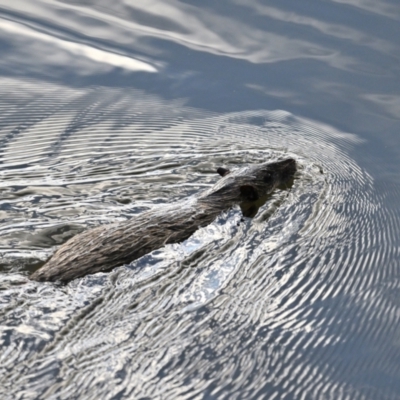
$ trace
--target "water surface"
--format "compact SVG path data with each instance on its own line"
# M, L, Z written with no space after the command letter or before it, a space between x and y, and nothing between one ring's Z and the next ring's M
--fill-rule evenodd
M400 8L395 2L341 1L225 1L221 2L135 1L28 1L0 2L0 194L0 360L2 397L20 399L122 398L153 399L400 399L399 304L399 101ZM27 281L28 274L49 257L59 245L78 232L101 224L132 219L140 212L185 199L210 187L218 179L217 166L235 167L293 156L300 166L292 185L275 191L253 219L243 218L238 207L229 211L182 243L165 247L107 274L93 274L63 286Z

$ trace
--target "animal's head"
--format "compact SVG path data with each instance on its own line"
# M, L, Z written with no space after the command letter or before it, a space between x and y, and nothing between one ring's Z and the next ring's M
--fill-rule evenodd
M217 171L223 178L219 181L208 191L202 197L210 201L222 201L230 204L255 201L264 196L270 193L277 187L289 181L293 176L296 171L296 161L293 159L286 159L286 160L255 165L231 172L230 170L220 167Z

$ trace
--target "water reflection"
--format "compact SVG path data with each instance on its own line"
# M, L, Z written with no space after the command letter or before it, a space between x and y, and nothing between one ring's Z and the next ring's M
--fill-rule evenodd
M368 12L375 13L387 17L391 19L395 19L400 20L400 11L397 5L393 4L389 1L372 2L368 0L330 0L336 3L340 3L356 7Z
M117 3L112 8L106 2L93 2L89 4L78 4L38 1L33 7L31 2L18 1L7 5L6 15L10 21L3 20L2 29L12 34L24 35L25 39L6 36L15 49L24 49L25 53L20 55L21 60L29 54L39 60L45 57L47 61L58 60L57 65L73 66L80 56L130 70L154 71L154 66L134 58L131 50L149 55L166 57L165 49L154 40L167 41L197 51L246 60L255 63L272 63L295 59L315 58L333 67L350 69L359 63L352 53L339 52L337 44L328 37L350 40L353 45L366 46L387 56L399 50L389 35L382 39L343 23L324 22L318 15L314 18L292 10L264 5L256 1L247 2L246 6L258 17L250 19L237 17L233 12L229 17L217 11L179 2L153 2L151 8L145 0L132 3ZM292 33L302 26L317 30L325 36L319 37L302 29L295 38ZM240 2L235 2L238 9L243 7ZM291 25L290 31L286 33L287 24ZM64 54L72 53L74 59ZM52 54L58 49L59 54Z
M400 379L397 322L398 309L399 157L399 9L393 2L347 1L238 1L214 2L174 1L0 1L0 177L0 332L0 397L51 398L257 398L398 398ZM259 211L253 221L242 221L239 208L230 211L180 245L168 246L112 273L89 276L60 287L25 280L33 263L45 260L68 235L105 223L124 220L161 204L185 198L214 184L216 167L244 165L285 156L295 157L301 167L290 191L278 190Z
M3 68L7 69L15 65L19 65L23 72L26 68L28 63L34 70L53 69L59 67L73 69L78 74L87 75L95 73L103 73L109 71L114 67L122 68L131 71L135 71L156 72L157 70L153 65L137 59L87 45L56 37L48 33L43 33L35 29L10 21L3 20L0 27L3 31L3 39L17 51L7 57L2 58Z
M97 84L123 87L134 86L171 98L184 97L190 105L214 111L230 111L240 109L279 108L338 126L345 130L374 136L376 124L386 124L376 112L376 106L366 99L370 96L392 95L400 90L396 60L400 55L400 49L396 39L398 27L395 21L371 14L360 16L357 8L351 7L350 3L324 2L315 7L293 2L272 2L267 5L255 0L243 4L239 1L204 7L194 3L173 1L156 1L149 4L144 1L110 3L102 1L80 3L39 1L35 2L21 0L4 5L0 30L4 52L0 64L0 70L9 75L21 74L44 79L51 78L79 85ZM390 10L391 5L381 2L372 8ZM372 7L366 2L358 2L359 7Z

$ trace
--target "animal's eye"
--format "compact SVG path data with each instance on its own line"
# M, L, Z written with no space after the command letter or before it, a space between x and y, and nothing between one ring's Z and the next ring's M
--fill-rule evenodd
M266 174L264 177L264 182L268 184L271 183L272 183L273 179L273 176L270 174Z

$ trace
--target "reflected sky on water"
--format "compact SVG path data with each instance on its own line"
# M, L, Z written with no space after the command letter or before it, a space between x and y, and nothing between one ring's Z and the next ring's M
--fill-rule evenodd
M254 399L258 398L397 399L400 395L399 311L400 77L400 5L394 0L219 1L103 0L60 1L0 0L0 250L1 358L6 395L15 398L133 398ZM128 219L158 204L181 200L209 187L218 179L212 172L220 165L235 167L290 155L299 162L299 172L291 188L276 191L254 219L242 221L239 209L232 210L182 244L167 247L115 272L87 277L62 287L26 282L29 273L72 235L100 224Z

